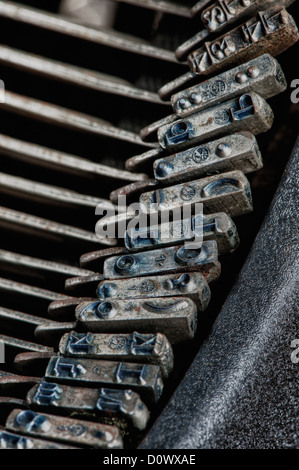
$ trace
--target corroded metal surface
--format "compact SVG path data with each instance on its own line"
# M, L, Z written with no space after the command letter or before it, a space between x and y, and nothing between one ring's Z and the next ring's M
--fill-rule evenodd
M95 333L110 332L119 333L119 331L127 333L137 331L145 334L163 332L171 344L187 341L193 338L197 327L197 308L195 303L190 299L186 297L174 297L170 298L116 300L100 302L84 303L78 306L76 310L76 316L80 325L84 326L86 330Z
M50 441L29 437L14 433L3 430L0 429L0 448L3 449L50 449L76 449L77 447L72 446L64 444L55 443Z
M175 112L179 117L184 117L223 101L227 100L247 92L255 92L266 99L284 91L287 86L285 78L278 61L268 54L263 55L243 64L237 66L214 77L204 81L199 84L173 95L171 98L172 105Z
M179 46L176 51L176 56L178 60L184 60L188 54L194 49L211 33L219 32L243 19L248 18L254 15L260 10L278 6L276 0L256 0L240 1L242 0L222 1L217 0L202 11L201 16L201 20L204 27L206 28ZM279 7L287 7L295 0L287 0L279 2Z
M196 2L191 9L192 16L194 16L196 15L205 8L207 4L209 4L211 0L200 0Z
M25 199L29 199L36 201L46 202L50 204L88 208L88 207L95 208L99 204L101 204L103 208L111 207L110 202L104 199L83 194L68 190L69 189L54 186L19 177L14 176L0 172L0 192L10 194L13 192L19 195Z
M43 299L50 301L55 300L61 300L65 299L70 298L70 296L33 286L22 283L8 279L0 278L0 291L9 292L14 295L21 295Z
M173 370L173 354L172 349L166 336L160 333L152 334L143 334L136 332L129 334L119 333L121 334L105 334L81 333L73 332L63 335L59 344L59 350L60 354L70 357L78 357L96 359L104 359L113 361L136 362L141 362L155 364L159 366L161 370L162 377L167 378Z
M16 230L33 234L37 233L44 238L51 238L55 240L59 240L68 239L94 243L98 245L114 245L116 241L108 239L100 239L92 232L68 225L63 224L50 220L1 206L0 207L0 226L9 226Z
M13 2L0 1L0 16L40 28L96 43L101 45L155 58L161 60L173 62L176 60L173 52L151 46L148 42L137 39L131 36L103 28L103 30L90 28L68 20L60 16L39 10L22 6Z
M35 327L44 321L44 318L19 311L11 309L6 308L1 306L0 309L0 320L2 323L9 324L10 322L16 324L16 323L20 323L20 325L31 325Z
M200 272L206 278L207 282L210 282L218 277L219 273L219 268L217 243L211 240L203 242L202 247L195 249L190 249L184 246L173 246L162 249L152 250L142 252L126 254L122 256L108 258L104 263L104 275L105 279L133 278L132 277L156 274L173 273L182 273L192 271Z
M121 2L130 4L145 8L152 9L159 12L175 15L182 17L191 18L191 8L184 6L183 2L180 4L175 2L171 2L163 0L116 0L117 2Z
M161 147L157 147L141 154L133 156L126 160L126 169L130 171L134 171L139 168L148 163L164 155L164 151Z
M209 174L224 172L232 170L239 170L246 174L259 169L262 167L262 157L256 139L251 133L245 131L243 132L225 136L215 141L211 141L206 143L166 157L156 160L153 165L154 175L157 181L165 184L186 181Z
M62 274L66 276L83 276L92 275L91 271L76 267L43 259L36 258L22 254L10 252L10 251L0 249L0 265L3 264L16 267L16 269L24 269L28 268L39 272L40 271L45 273L49 272L58 274Z
M0 339L3 343L4 345L14 349L18 351L24 351L37 352L40 354L44 352L52 352L52 348L42 345L23 340L17 338L4 335L0 335ZM42 325L42 321L38 324Z
M124 419L140 430L145 429L149 418L149 412L137 393L129 389L123 390L118 390L106 388L92 389L80 387L76 387L48 382L42 382L41 384L34 387L27 393L27 403L36 409L42 408L53 411L63 412L74 415L76 412L85 414L85 416L97 417L99 420L111 417L113 422L115 416Z
M55 319L64 318L73 318L74 312L77 305L81 302L89 300L93 300L93 298L83 297L68 297L70 298L56 300L50 303L48 308L48 312L51 317Z
M46 321L37 326L34 333L37 339L38 340L47 345L54 346L56 347L62 335L66 333L71 331L76 328L76 323L74 322L50 321Z
M75 174L84 175L95 178L109 178L118 179L126 181L135 181L146 179L146 175L122 170L104 165L79 157L31 143L23 141L1 134L0 135L0 149L1 153L8 155L18 160L30 163L34 163L35 165L51 169L53 168L71 175Z
M205 42L204 46L188 55L188 61L191 71L186 73L161 87L158 93L163 100L168 100L171 95L187 87L189 83L199 75L207 75L217 73L222 69L236 66L243 62L250 60L264 53L268 53L275 56L281 53L298 41L298 30L293 18L289 15L285 9L277 9L277 8L258 13L256 17L252 18L236 28L214 40Z
M14 359L14 367L19 371L24 374L28 374L33 371L36 375L40 376L40 370L44 371L48 361L55 353L54 348L48 348L48 351L40 352L22 352L16 355Z
M199 273L195 273L171 274L156 276L137 277L126 279L120 279L112 281L102 281L97 288L97 297L102 301L124 300L132 298L151 298L172 296L184 296L189 297L195 301L200 311L206 309L210 299L210 290L208 285L203 276Z
M233 0L229 2L223 1L224 2L218 1L206 8L201 14L201 18L206 28L212 32L217 31L223 28L227 25L233 23L236 19L240 19L246 16L253 15L259 10L263 10L263 9L277 6L277 2L274 0L251 0L247 1ZM295 0L284 0L279 2L279 7L287 7Z
M179 45L175 52L175 57L176 55L177 60L182 61L186 59L189 53L200 45L205 39L209 37L210 33L208 29L201 29L200 31L183 43Z
M13 67L61 81L105 93L129 97L134 99L156 103L161 103L157 94L149 91L140 89L136 87L129 82L118 77L111 76L94 71L59 62L39 56L35 54L25 52L2 45L0 45L0 62Z
M238 171L234 171L225 173L187 182L173 186L142 194L140 198L140 203L149 214L159 211L168 211L177 209L189 205L194 208L195 204L202 203L205 213L221 212L225 212L233 217L239 215L247 213L252 211L252 200L250 186L249 182L242 172Z
M225 101L249 92L255 92L266 99L284 91L287 86L284 75L278 62L267 53L244 64L240 65L209 79L175 94L171 98L172 106L175 113L164 118L157 122L153 123L140 131L140 135L143 140L156 140L157 136L157 132L160 127L173 123L180 117L185 117Z
M101 272L103 268L103 264L105 259L111 256L122 254L127 251L125 247L115 247L109 248L103 250L99 250L83 254L80 258L80 264L83 268L87 268L97 272Z
M77 295L82 296L94 295L95 289L97 285L103 278L103 276L99 274L92 274L88 276L83 276L70 278L66 280L65 285L65 290Z
M143 141L156 141L157 139L157 132L159 128L160 127L164 125L168 124L172 122L176 119L176 115L173 114L165 117L147 126L140 131L140 135Z
M84 447L89 447L107 449L118 449L123 448L123 443L118 428L114 426L110 426L92 422L46 414L41 413L37 413L31 410L24 410L16 409L11 412L6 421L5 426L10 431L27 435L34 437L40 437L56 441L64 442Z
M193 241L195 237L197 242L204 240L216 240L219 254L223 254L227 252L231 252L235 250L239 243L239 239L236 227L233 221L225 212L208 215L197 215L191 219L174 222L164 223L157 225L138 229L138 231L133 230L127 230L126 234L125 243L129 251L137 251L149 248L158 248L180 244Z
M162 86L158 91L158 93L160 97L163 101L168 101L174 93L176 93L181 90L185 89L186 87L190 86L190 82L193 82L196 78L197 80L197 74L192 71L189 71Z
M39 377L25 376L13 374L12 373L4 374L0 373L0 393L6 395L10 393L14 395L19 388L22 392L27 386L27 389L34 384L37 384L41 382L41 380Z
M110 193L110 199L112 203L117 204L118 200L118 198L122 197L126 197L127 202L129 203L131 198L133 198L141 194L142 192L146 191L152 187L156 186L156 181L151 179L146 179L148 180L140 181L136 181L135 183L131 183L128 185L119 188Z
M236 28L213 41L205 43L203 47L188 56L188 62L192 72L199 74L207 74L214 73L222 67L232 67L244 60L248 60L260 55L260 51L276 56L288 48L298 40L298 31L292 16L288 14L286 10L276 8L257 13L257 15Z
M98 386L121 388L131 388L136 391L149 402L157 402L161 395L163 390L163 384L159 366L150 364L141 364L137 363L78 358L69 357L53 356L50 360L45 372L45 379L52 380L68 384Z
M118 128L106 121L102 119L71 110L52 104L17 94L6 90L5 95L5 103L0 104L0 109L20 114L33 119L72 129L73 131L85 132L96 135L118 139L134 144L153 148L156 144L147 143L143 142L139 136L133 132ZM0 17L1 15L1 3L0 5Z
M255 135L269 130L272 125L274 117L272 110L264 99L254 92L250 92L233 99L224 102L180 120L176 121L170 126L166 125L159 128L158 135L158 139L161 146L166 149L181 148L222 136L228 133L232 133L242 131L249 131Z

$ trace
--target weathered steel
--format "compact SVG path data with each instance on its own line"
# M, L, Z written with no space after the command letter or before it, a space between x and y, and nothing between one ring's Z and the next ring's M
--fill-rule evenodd
M76 310L76 315L79 325L83 327L88 331L96 333L106 333L111 332L119 334L119 330L123 333L130 333L136 331L146 334L151 333L161 333L165 334L170 343L178 343L187 341L193 338L197 327L197 308L195 303L190 299L186 297L172 297L171 299L167 298L160 298L117 300L110 300L85 303L78 306Z
M158 220L154 223L152 220L149 226L145 226L130 228L126 231L125 238L125 245L129 251L140 251L148 249L159 248L181 244L192 241L196 238L197 243L200 245L203 240L203 216L200 214L194 217L189 217L182 218L181 212L179 219L163 221L158 225Z
M117 0L115 1L120 2L134 5L134 6L151 9L160 12L167 14L175 15L181 17L191 18L191 8L186 7L182 4L179 4L175 2L171 2L162 0Z
M114 248L109 248L86 253L80 257L80 266L98 272L102 272L103 266L104 261L107 257L116 255L123 254L127 251L125 247L112 247Z
M210 290L208 285L203 276L199 273L193 273L171 274L156 276L137 277L126 279L122 279L111 281L102 281L97 288L97 296L101 301L135 299L142 298L140 299L174 296L182 296L189 297L196 302L199 310L205 310L210 300Z
M225 1L219 0L214 3L203 10L201 14L201 19L203 24L206 29L203 30L178 47L175 53L177 60L184 60L188 54L200 44L204 38L208 36L211 33L220 32L228 27L241 20L247 19L256 14L260 10L266 9L277 6L277 0L251 0L245 1L239 0ZM287 7L295 0L286 0L278 3L280 7Z
M100 2L92 0L62 0L59 4L59 13L62 15L82 24L90 26L110 28L113 26L117 12L117 3L109 0L101 0Z
M222 1L217 0L217 1L205 9L201 14L201 19L205 27L212 32L218 31L240 19L246 17L256 14L260 10L277 6L277 0L240 0ZM279 2L279 7L287 7L295 0L283 0Z
M187 58L188 54L198 47L210 34L209 30L205 29L201 29L200 31L190 38L183 43L178 46L175 52L175 55L178 61L183 61Z
M185 243L193 240L196 235L196 240L216 240L219 254L235 251L239 243L239 238L235 224L225 212L208 215L197 215L191 219L167 223L163 223L158 226L151 226L151 228L142 228L137 231L131 230L126 232L125 244L131 252L155 247L160 248L160 247Z
M0 340L4 345L14 349L15 350L19 352L20 351L38 352L40 354L51 352L52 352L52 348L17 338L4 335L0 334ZM36 326L42 325L42 323L40 323Z
M196 15L206 7L206 5L210 3L212 1L210 0L199 0L199 1L195 3L191 9L191 15L194 16Z
M128 254L121 256L108 258L104 264L104 275L105 279L111 279L130 278L138 276L145 276L157 274L193 272L193 271L200 272L205 278L207 282L217 279L219 272L219 268L217 244L215 241L205 241L200 248L189 249L184 246L176 246L160 249Z
M29 437L14 433L3 430L0 429L0 449L50 449L77 449L77 447L72 446L64 444L55 443L50 441Z
M27 269L32 270L36 272L51 273L68 276L72 275L75 276L87 276L92 274L91 271L76 267L43 259L36 258L29 256L0 249L0 265L7 265L12 268L14 268L22 271Z
M218 248L219 255L227 253L231 253L235 251L239 245L240 241L236 226L230 217L224 212L215 213L208 215L204 214L203 227L203 234L204 240L215 240L217 244Z
M48 308L48 312L51 317L55 319L67 319L65 318L71 319L74 317L75 307L80 303L84 301L94 300L93 297L70 297L68 298L55 300L49 304ZM95 295L95 290L94 293Z
M0 172L0 192L9 194L14 193L14 195L18 195L24 199L28 199L53 205L69 207L93 208L95 209L100 203L103 208L111 208L111 202L105 199L83 194L64 188L58 187L11 175Z
M108 238L104 239L98 238L94 233L78 228L56 222L50 220L12 209L0 206L0 226L8 226L16 230L33 234L37 234L40 236L53 239L57 241L68 239L84 242L94 243L98 245L113 245L117 242Z
M140 203L146 212L150 214L159 211L169 211L190 205L193 211L195 204L203 204L204 212L211 214L215 212L225 212L233 217L247 213L252 211L252 201L250 185L246 177L239 171L233 171L176 185L143 194L140 198Z
M19 371L24 374L28 374L33 372L37 375L41 375L40 371L42 370L42 376L46 366L49 360L55 353L54 348L47 348L50 350L47 352L22 352L15 356L14 361L14 367Z
M0 391L1 395L5 395L9 394L14 395L19 393L23 391L34 384L37 384L41 382L41 379L38 377L26 376L18 375L10 373L5 373L3 374L0 370Z
M5 102L0 104L0 108L13 113L24 115L29 118L72 129L72 130L90 133L99 136L103 136L128 142L140 146L155 147L155 144L150 143L146 143L136 134L127 130L118 128L112 125L108 122L98 118L49 103L48 103L24 96L6 90L5 95ZM1 3L0 5L0 17L1 15Z
M63 322L61 321L53 322L46 321L37 326L34 333L37 339L38 340L47 345L56 347L62 335L75 329L77 324L74 322Z
M25 400L13 397L8 397L0 396L0 412L1 416L8 416L8 415L13 409L18 408L24 409L28 408L28 406ZM2 372L0 370L0 377Z
M52 301L57 300L61 300L69 298L70 300L70 296L69 296L38 287L33 286L18 282L8 279L4 278L0 278L0 292L2 291L11 293L13 295L22 295Z
M139 168L146 165L147 163L152 161L163 156L165 154L165 150L160 147L157 147L141 154L133 156L126 160L126 161L125 165L127 170L132 171L134 171Z
M170 115L144 128L140 133L143 140L156 140L156 133L160 127L173 122L179 117L185 117L224 101L228 100L247 92L255 92L266 99L271 97L285 90L287 86L284 75L278 62L267 53L244 64L240 65L198 84L172 95L171 100L173 109L176 114Z
M99 274L91 274L93 275L85 276L75 277L67 279L65 283L65 290L71 292L76 295L83 296L94 296L95 290L99 282L103 280L103 276Z
M115 48L129 52L146 56L165 61L175 62L175 55L170 51L155 47L140 38L137 38L111 30L90 28L68 20L60 16L48 12L46 13L40 10L23 6L12 2L0 1L0 16L40 28L92 42L108 47Z
M228 135L219 139L199 145L155 161L153 167L156 180L164 184L183 182L207 175L215 174L232 170L239 170L246 174L259 169L262 167L262 157L256 139L251 133L244 131L244 132Z
M143 192L148 190L152 187L156 187L156 180L148 179L143 181L137 181L116 189L110 193L110 201L116 205L118 201L118 198L122 197L126 197L126 200L128 204Z
M19 324L18 328L22 328L22 326L27 325L34 327L44 322L46 320L44 318L19 311L14 310L10 309L0 306L0 322L8 325L11 323L16 324L20 323Z
M174 112L180 117L184 117L227 100L248 92L255 92L265 99L267 99L285 90L287 85L283 72L277 60L272 57L268 54L263 55L233 68L203 82L173 95L171 99Z
M168 101L171 97L173 94L190 86L190 82L194 82L198 78L196 73L192 72L193 71L189 71L162 86L158 91L158 94L163 101Z
M165 336L161 333L153 334L143 334L136 332L129 334L120 333L118 334L106 334L80 333L74 331L64 335L61 339L59 346L59 351L63 356L96 359L102 359L111 361L136 362L155 364L159 366L161 371L162 377L167 378L172 371L173 367L173 353L170 344Z
M102 424L63 417L35 412L31 410L26 410L16 409L11 412L6 421L5 426L7 430L18 433L24 434L31 437L38 437L45 438L52 441L64 442L81 447L88 447L106 449L123 449L123 442L119 431L116 426L110 426Z
M254 92L250 92L194 114L186 118L176 121L170 126L162 126L158 132L158 139L161 146L169 150L185 148L189 146L223 136L228 133L232 133L242 131L249 131L256 135L265 132L271 128L273 122L274 116L271 108L264 99Z
M96 91L116 95L124 96L133 99L161 104L158 94L138 88L129 82L118 77L103 74L96 71L90 70L56 61L41 56L26 52L21 51L4 45L0 45L0 62L8 66L23 70L27 72L44 76L51 79L54 79Z
M259 56L262 53L268 53L273 56L278 55L298 41L298 30L292 16L287 13L285 9L270 9L265 12L259 12L256 16L233 30L210 42L206 41L204 46L193 52L188 57L188 61L191 71L186 73L161 87L158 93L163 100L167 100L174 94L190 85L190 82L195 80L198 75L210 75L218 72L223 68L228 69Z
M298 30L292 17L284 8L273 8L259 13L255 16L233 30L210 42L205 42L204 46L190 54L188 57L188 61L191 71L197 74L209 74L217 72L222 67L231 67L259 56L261 51L275 56L281 53L296 42L298 39Z
M83 175L94 179L109 178L127 181L137 181L147 179L146 175L139 173L134 173L96 163L87 159L79 157L31 143L19 140L6 135L0 134L0 149L1 153L22 161L33 163L38 166L45 167L51 169L55 169L68 174Z
M4 278L0 278L0 291L9 292L15 295L19 294L31 297L34 297L51 301L52 300L56 300L71 299L71 297L64 294L62 294L38 287L33 286L22 283L8 279Z
M120 212L115 215L110 215L108 211L106 215L98 220L96 224L96 234L98 238L107 244L113 245L117 245L118 241L118 238L123 238L128 222L138 214L138 211L136 207L132 208L128 208L124 207L124 212ZM116 248L117 253L119 248Z
M148 125L142 129L141 129L140 133L140 137L141 137L143 141L157 141L157 132L159 128L160 127L164 125L168 124L172 122L176 119L176 115L174 114L165 117L155 122Z
M149 412L137 393L130 390L121 390L105 388L95 389L84 388L46 382L42 382L41 384L33 387L28 393L26 398L28 404L34 408L41 408L69 414L74 416L77 411L80 417L83 413L86 420L90 416L109 423L109 416L111 422L115 424L117 418L124 419L138 429L143 430L147 425L149 418Z

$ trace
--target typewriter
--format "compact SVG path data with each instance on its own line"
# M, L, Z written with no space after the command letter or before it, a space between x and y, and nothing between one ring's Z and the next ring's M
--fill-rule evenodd
M299 448L297 373L299 360L298 280L298 169L299 77L295 74L298 52L297 1L204 0L26 0L22 2L0 1L0 74L1 84L0 123L0 227L0 449L222 449ZM134 226L135 203L142 203L147 215L142 228ZM189 215L177 221L174 211L187 207ZM165 222L162 211L170 211L172 217ZM154 223L148 224L150 214L156 217Z

